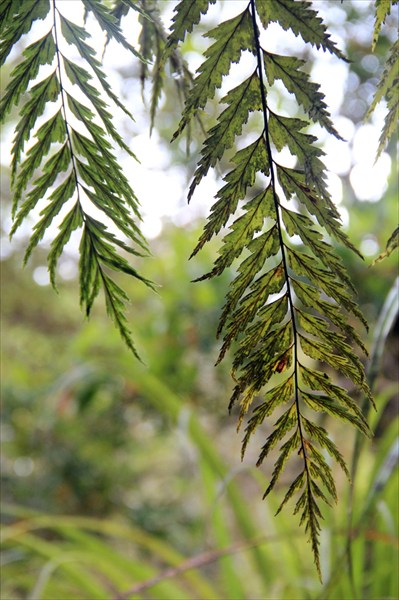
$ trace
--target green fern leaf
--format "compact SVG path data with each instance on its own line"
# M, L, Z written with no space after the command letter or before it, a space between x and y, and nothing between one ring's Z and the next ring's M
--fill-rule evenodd
M316 440L320 446L322 448L326 449L330 456L336 460L349 480L350 482L350 475L343 457L336 446L329 437L326 429L303 417L303 423L304 427L310 438Z
M14 20L14 15L18 12L17 7L18 9L19 0L1 0L0 5L0 21L4 29L9 26L10 21Z
M310 81L309 75L300 69L307 63L303 60L293 57L282 56L263 51L263 55L265 72L268 82L272 86L276 80L281 80L288 92L293 93L298 104L302 106L308 115L313 121L318 123L337 138L342 139L337 132L333 125L324 99L324 95L319 91L320 86Z
M291 269L299 275L306 277L311 281L315 282L319 288L325 292L327 296L333 299L346 310L351 313L366 325L365 320L360 311L357 305L347 292L345 286L338 280L333 278L334 273L319 267L313 257L303 252L298 252L291 248L287 248L287 255Z
M295 293L298 298L305 306L312 307L327 318L330 322L340 329L361 348L367 356L367 351L355 329L347 322L343 314L337 311L334 304L325 300L321 300L320 295L320 291L314 286L310 285L303 280L293 279L292 282Z
M84 40L90 37L87 31L83 28L73 23L60 14L61 31L67 43L76 47L82 57L90 66L94 72L103 89L112 101L128 115L132 119L134 118L125 106L113 92L101 67L101 63L95 56L95 52Z
M173 77L173 81L177 95L182 104L187 96L193 77L185 61L177 49L175 44L170 45L172 32L168 39L160 13L160 4L154 0L145 0L142 4L142 12L139 17L141 28L139 39L139 44L142 55L147 62L142 62L140 68L140 76L143 94L146 81L149 79L151 84L150 121L150 134L153 129L158 106L164 87L166 64Z
M45 164L43 168L43 175L35 180L33 189L27 195L26 199L15 216L10 235L13 236L15 232L28 215L37 205L39 201L43 198L54 183L58 176L69 168L71 161L71 155L69 146L65 142L60 150L53 155ZM21 193L21 184L19 179L15 194Z
M231 148L234 143L236 136L241 134L243 125L247 122L249 113L253 111L259 111L262 107L261 98L256 70L251 76L238 86L232 90L223 98L223 102L229 105L220 115L218 119L219 124L211 129L202 149L202 158L197 168L189 191L188 200L190 201L196 187L208 172L210 167L214 167L227 149Z
M377 151L377 158L381 155L388 142L397 130L397 127L399 119L399 102L398 98L399 88L399 77L395 80L395 84L392 89L388 92L386 97L388 109L384 124L379 141L379 145Z
M232 63L238 63L243 50L251 50L252 34L251 18L248 8L243 13L219 25L205 35L216 40L204 53L207 59L198 70L199 74L194 81L193 87L190 91L180 123L172 139L179 136L192 118L197 109L201 109L205 107L206 102L214 97L215 92L221 85L223 77L229 73Z
M362 422L349 411L337 403L333 401L327 396L319 394L309 394L302 391L302 397L305 403L314 411L323 411L344 421L352 423L355 426L363 433L367 431Z
M175 138L214 95L233 62L238 62L244 49L254 56L255 68L251 75L220 99L226 106L208 132L188 195L189 200L204 176L223 159L242 134L251 112L258 111L263 119L263 127L255 141L235 153L232 161L235 166L225 177L193 255L226 226L221 247L212 269L196 281L220 275L225 269L235 265L236 271L227 293L217 333L224 335L218 363L230 348L234 349L232 374L235 384L228 409L239 403L238 429L255 400L260 401L248 418L242 445L242 457L253 434L275 410L284 407L260 451L257 466L261 465L274 449L278 453L265 497L274 489L288 461L295 461L301 465L280 506L278 512L295 496L299 495L294 509L309 536L317 569L321 577L319 559L320 501L330 504L337 496L331 468L321 452L326 451L348 475L344 459L324 428L307 417L309 411L323 411L370 435L367 423L355 400L326 375L309 367L315 360L327 364L350 380L371 399L362 363L353 352L352 342L366 350L356 329L348 320L348 313L367 325L352 296L353 286L341 260L329 240L330 236L357 252L341 228L339 213L327 189L325 169L316 137L305 132L309 123L302 119L279 115L268 106L268 90L279 79L309 117L339 139L318 86L301 70L305 63L294 57L274 55L261 47L258 20L265 28L273 21L301 36L303 40L340 58L345 58L331 40L321 19L308 3L285 0L270 2L251 0L244 12L208 33L217 41L209 47L187 100ZM277 157L285 147L298 161L295 169L284 166ZM280 195L294 202L295 209L287 208ZM298 235L304 247L293 241ZM183 8L178 6L178 13L183 17Z
M86 30L64 17L56 0L35 2L6 4L6 19L0 52L3 61L12 47L37 19L45 19L51 7L52 22L48 31L42 38L31 43L23 53L21 62L12 72L1 105L2 119L26 94L17 125L12 152L12 171L14 195L12 236L39 202L43 205L25 254L25 262L53 223L57 221L59 231L51 243L48 262L51 283L55 288L57 263L73 232L81 229L80 284L81 303L89 316L94 301L102 287L105 293L107 310L128 347L137 355L124 313L127 296L111 277L111 271L125 273L153 287L124 257L147 255L147 247L138 225L133 219L140 220L138 201L118 162L114 149L114 143L135 158L113 123L113 116L99 89L117 106L132 117L110 86ZM83 1L87 14L91 13L105 32L137 57L138 53L123 37L117 20L105 4L97 0ZM81 59L80 64L61 53L59 45L60 38L74 49ZM109 226L91 218L89 207L97 209L118 233L111 233ZM49 65L52 70L44 79L37 81L41 65ZM79 88L85 99L85 104L74 97L74 85ZM33 137L37 140L24 155L26 142Z
M23 35L27 33L31 30L33 22L37 20L44 20L50 11L50 4L49 0L32 0L29 2L21 2L13 0L8 0L1 5L0 22L2 25L2 33L0 43L0 67L4 64L11 51Z
M218 331L220 333L229 315L236 309L237 305L240 301L241 317L246 311L245 326L251 317L251 308L254 316L256 310L263 305L270 294L279 292L284 284L284 272L281 263L257 279L255 279L256 275L264 266L266 259L278 253L280 249L276 225L269 230L251 241L248 247L251 253L241 264L238 270L239 274L234 280L231 285L231 289L227 296ZM251 292L244 297L244 295L250 285Z
M375 21L373 35L372 48L373 53L374 51L378 40L382 25L384 24L387 17L390 13L392 4L391 0L376 0L375 5L376 12L375 17Z
M51 33L48 33L39 40L29 45L23 52L24 60L11 72L11 82L6 91L0 103L2 121L13 105L17 105L22 94L26 92L29 83L37 77L40 66L52 63L55 56L56 47Z
M288 458L297 448L300 442L300 435L297 429L294 434L281 446L278 459L277 460L273 471L271 480L268 487L265 492L264 497L265 497L271 492L279 478L282 471L286 463Z
M331 53L344 60L346 59L342 52L337 48L335 43L330 40L330 36L327 32L322 20L308 2L298 2L295 0L275 0L272 2L265 2L262 0L256 0L256 9L263 26L266 29L271 22L276 22L285 30L291 29L296 36L300 35L304 41L309 43L318 49L320 48Z
M165 52L163 58L164 62L170 56L180 42L184 41L186 34L191 32L193 28L201 19L201 15L205 15L207 12L210 4L214 4L217 0L183 0L175 6L175 14L172 21L171 31L165 48Z
M394 88L394 85L399 85L397 81L398 80L399 58L399 41L397 40L392 46L384 68L383 73L379 82L372 102L365 117L368 118L375 109L377 105L383 98L387 96L388 92Z
M362 426L364 431L368 436L372 435L367 423L357 403L351 398L347 392L340 387L332 383L329 377L326 373L322 373L313 369L309 369L302 365L301 364L299 370L304 383L309 389L316 391L321 391L328 395L350 411L358 420L362 422Z
M257 172L260 171L265 175L269 175L269 165L267 153L264 143L263 136L261 136L250 145L236 153L232 160L238 166L226 175L224 179L227 183L217 194L217 201L212 208L211 216L197 245L192 254L193 256L201 249L205 242L209 241L214 234L218 233L223 226L225 226L231 214L235 212L239 200L244 198L248 187L253 186Z
M299 235L304 246L310 249L315 256L317 256L326 268L334 272L348 288L355 292L353 285L348 276L342 261L331 249L330 245L323 240L323 236L321 232L315 228L315 223L307 216L287 209L282 206L282 218L287 232L289 236Z
M294 480L291 484L286 494L277 511L275 512L277 516L287 502L293 497L295 493L301 489L304 485L306 476L306 472L304 469Z
M215 266L209 274L202 277L201 279L221 274L223 270L232 264L235 258L241 254L245 248L249 246L255 233L262 230L266 218L273 214L274 207L272 190L270 186L266 191L262 191L244 206L244 214L235 221L231 226L231 232L224 237L224 245L221 249L219 258L215 262Z
M298 309L296 309L297 320L299 326L303 331L316 337L322 340L326 343L340 355L345 357L352 367L358 371L358 376L360 381L364 381L364 372L362 363L357 356L353 353L353 348L344 340L346 340L345 336L337 332L332 331L326 320Z
M364 118L368 119L378 104L382 99L386 100L388 111L386 115L380 137L376 155L376 161L385 148L392 136L396 133L399 120L399 40L396 40L392 45L387 59L372 102ZM391 6L397 4L399 0L376 0L376 14L372 46L373 52L376 46L381 28L391 10ZM387 243L386 250L373 263L377 262L389 254L396 247L395 240L397 237L397 230L392 233Z
M311 544L316 566L320 578L321 580L321 570L319 554L319 535L321 527L320 522L322 515L317 503L315 496L325 501L326 497L325 496L315 482L313 478L311 481L309 476L307 476L303 492L295 505L294 514L301 513L300 518L300 525L305 524L305 530L309 535L309 540Z
M26 264L33 250L42 238L54 219L59 213L64 204L75 194L76 184L74 173L71 173L65 181L60 186L55 189L49 197L49 203L41 212L42 219L38 221L34 227L34 232L30 240L29 244L25 253L24 262Z
M366 116L367 119L375 109L378 103L384 98L386 99L388 111L381 134L377 151L376 160L380 156L389 140L396 131L399 118L399 39L392 46L374 97L371 105Z
M150 21L152 20L151 16L147 10L146 10L136 2L134 2L131 0L122 0L119 4L120 8L124 7L124 15L128 14L128 10L131 9L137 12L142 17ZM116 17L115 12L117 11L118 1L114 6L112 12ZM119 17L117 17L117 21L119 22Z
M292 404L279 418L274 425L274 430L268 437L265 444L262 448L257 463L258 467L268 455L272 449L276 446L276 444L284 438L288 431L292 430L297 424L297 416L295 404ZM265 497L271 490L270 485L264 495Z
M18 179L15 185L14 212L25 188L36 170L42 162L43 157L47 156L51 149L53 143L63 142L65 137L65 125L61 109L52 117L39 128L35 135L38 141L28 152L26 158L18 175ZM12 164L16 172L17 166L16 158L21 151L19 144L20 141L17 134L12 151L14 155Z
M56 268L60 257L73 232L83 226L83 215L78 201L65 217L59 227L59 233L52 241L50 251L48 255L48 267L51 283L55 290L57 289L56 280Z
M249 418L242 444L242 458L243 458L252 433L263 423L265 418L273 413L276 407L287 402L291 399L295 389L294 386L295 385L293 375L290 375L283 383L276 386L267 392L264 397L264 402L254 409L253 415Z
M92 13L102 30L112 39L113 39L132 54L141 60L145 60L137 50L127 42L121 30L117 20L109 9L99 0L81 0L88 14Z
M387 103L388 111L381 134L377 151L376 161L388 142L397 129L399 117L399 40L396 40L392 45L381 77L378 83L376 91L372 102L366 114L365 119L369 118L379 102L384 98ZM390 13L392 5L397 4L397 0L376 0L376 16L372 46L374 52L377 43L381 27L385 20Z
M385 251L380 254L373 262L373 264L379 262L388 256L395 250L399 247L399 226L398 226L389 238L386 244L386 248Z
M221 352L223 355L230 346L232 341L241 331L246 329L246 335L241 339L239 347L236 352L236 362L238 364L250 355L254 348L257 348L259 343L270 333L275 334L278 325L284 320L287 315L288 309L288 299L286 293L277 300L266 305L262 302L264 293L268 290L270 295L279 292L284 284L284 278L281 263L275 268L268 272L261 280L262 285L256 285L254 291L257 297L249 294L240 302L239 307L226 327L227 333L225 337ZM252 325L250 323L259 315L260 319L255 321Z
M224 358L226 352L239 334L247 328L247 336L240 342L240 346L237 352L241 358L241 354L250 355L250 350L257 346L261 339L266 337L271 330L284 319L287 314L288 308L288 300L286 295L273 302L265 305L262 296L264 290L268 289L270 293L278 292L281 288L284 282L281 264L274 269L270 270L268 274L262 280L263 285L257 287L259 301L254 303L250 302L250 298L245 302L240 302L240 307L233 313L232 317L225 326L226 333L224 337L224 341L216 365ZM258 313L261 318L252 325L250 324Z

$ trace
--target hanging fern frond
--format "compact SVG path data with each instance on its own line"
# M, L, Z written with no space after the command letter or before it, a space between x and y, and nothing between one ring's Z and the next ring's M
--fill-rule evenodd
M372 47L372 51L374 52L377 44L382 26L385 22L387 17L390 15L392 6L398 3L398 0L376 0L375 5L375 20L373 34Z
M139 43L142 54L147 61L142 63L140 76L143 92L146 80L151 81L150 126L150 133L154 127L156 114L161 94L164 88L165 67L167 63L174 77L174 83L179 99L183 103L192 80L192 76L185 62L179 52L175 49L171 50L166 58L165 52L167 40L167 35L160 16L159 5L155 0L141 0L143 14L139 18L141 28ZM153 67L148 67L151 62Z
M373 265L379 262L390 255L394 251L398 249L399 245L399 225L391 235L387 241L386 244L385 250L373 261Z
M119 0L114 5L113 14L120 20L127 12L130 7L139 13L139 22L141 27L138 42L142 59L140 66L140 75L143 98L146 81L149 81L151 86L150 109L150 134L154 128L156 115L161 95L164 89L164 84L166 73L166 65L169 69L169 75L173 75L173 82L178 97L183 105L192 81L193 77L185 61L176 47L170 48L166 53L167 34L161 18L159 2L155 0L140 0L139 4L131 2L131 0Z
M386 100L388 110L380 137L376 160L380 156L386 145L392 136L397 130L399 119L399 40L396 40L391 47L384 69L372 102L367 113L366 118L370 117L377 105L382 99Z
M368 110L365 119L369 118L381 100L385 99L387 103L388 112L385 119L379 142L376 159L377 159L394 133L397 129L399 118L399 40L396 40L392 45L387 59L372 102ZM372 51L374 52L377 44L382 26L391 12L392 6L398 4L398 0L376 0L375 9L375 22L373 34Z
M163 60L166 60L177 47L180 42L184 41L186 34L191 32L193 28L207 12L210 4L214 4L217 0L181 0L175 8L175 14L172 20L171 32L170 32L165 49Z
M140 214L138 201L115 155L114 144L135 159L134 155L115 127L112 114L100 91L131 118L131 114L111 88L93 47L89 44L90 36L86 29L67 19L62 13L56 0L41 0L29 2L10 2L3 2L0 55L2 64L21 36L29 31L34 20L41 19L48 25L47 33L24 49L22 61L14 68L0 104L1 120L5 118L13 106L24 100L15 130L11 166L14 194L12 235L44 198L45 203L25 253L25 262L58 216L60 232L53 239L48 256L48 265L51 282L55 288L57 262L75 229L81 231L80 258L80 301L88 316L101 287L104 291L107 310L128 347L137 355L125 316L126 295L110 276L112 271L127 273L151 287L151 283L130 266L122 253L142 256L148 253L146 243L139 229ZM82 0L87 14L91 14L109 38L115 40L135 57L142 57L124 38L116 18L103 2L96 0ZM118 233L111 233L109 228L93 218L93 210L99 211ZM81 60L69 58L66 52L70 45ZM36 141L27 151L26 144L33 136ZM40 79L42 67L46 75ZM78 88L80 92L80 100L76 94Z
M308 417L313 412L325 412L370 435L370 430L357 404L345 390L332 382L329 376L315 367L316 363L328 366L348 378L372 401L361 361L353 352L351 342L366 350L351 320L365 321L352 296L353 288L343 264L330 241L330 237L356 251L341 228L340 217L327 189L325 169L316 137L305 132L309 122L298 118L281 116L268 103L269 90L278 79L303 109L311 122L317 123L339 139L320 89L303 70L304 62L295 57L275 55L261 46L259 26L266 29L272 21L302 37L305 42L345 60L344 56L331 40L321 19L308 3L291 0L250 0L244 11L208 32L215 41L205 52L206 59L199 69L176 132L175 139L214 95L233 64L240 61L242 51L249 51L254 58L254 72L219 101L228 106L219 115L217 124L208 131L188 195L189 200L202 179L236 143L252 112L260 113L263 123L256 140L237 151L231 160L235 167L224 177L225 184L218 192L208 220L193 254L227 225L228 230L212 270L198 280L217 276L242 257L226 297L217 334L224 334L218 362L233 348L233 377L235 384L229 407L240 404L239 428L253 404L258 402L246 425L242 449L243 456L254 431L277 410L280 414L259 454L258 466L280 445L266 496L273 490L289 459L299 456L300 466L277 512L296 495L294 514L298 513L310 540L318 572L321 578L319 555L320 502L336 501L337 495L331 467L322 452L327 452L349 476L344 459L324 428ZM286 148L297 158L297 168L289 168L281 163L277 153ZM176 9L175 23L183 20L184 1ZM298 235L302 245L293 240Z
M370 118L376 107L385 98L388 111L386 115L380 137L376 157L377 161L389 141L398 129L399 117L399 38L391 46L387 59L372 102L365 116L366 119ZM375 21L372 45L372 51L375 51L382 26L391 12L392 6L398 4L398 0L376 0L375 9ZM374 262L378 262L392 253L398 246L398 227L392 234L386 244L386 249Z

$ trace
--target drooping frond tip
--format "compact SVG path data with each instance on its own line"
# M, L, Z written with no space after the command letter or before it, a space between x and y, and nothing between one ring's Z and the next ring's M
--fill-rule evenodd
M342 262L330 241L331 237L357 252L341 228L340 216L327 188L323 152L316 144L317 139L305 131L310 121L317 123L339 139L320 89L303 70L305 62L295 57L274 54L260 43L260 30L273 22L301 37L303 41L343 59L343 54L331 40L322 20L308 2L251 0L240 14L218 25L206 35L214 40L205 53L205 60L198 70L176 133L176 138L220 88L233 63L239 62L244 51L253 56L253 69L250 75L221 98L220 103L226 106L208 132L189 192L189 200L204 176L240 141L240 149L232 155L233 169L227 172L193 256L215 235L228 228L213 269L198 279L216 276L235 264L235 274L226 297L218 331L223 340L218 363L233 348L233 376L235 384L229 407L240 404L239 428L255 402L255 406L246 424L242 450L243 455L253 433L276 411L279 415L260 452L258 466L277 448L277 459L265 496L271 492L289 461L299 461L299 469L278 510L296 496L294 512L298 513L310 540L316 565L320 575L319 547L320 503L337 499L332 469L324 454L332 456L348 476L344 459L324 428L309 416L323 411L370 435L369 428L357 404L346 390L332 382L327 370L337 371L350 380L371 399L362 364L353 351L353 343L366 350L352 322L357 319L366 324L352 296L353 286ZM277 79L296 100L310 120L282 116L269 101L269 92ZM246 141L246 125L252 113L260 114L262 124L254 141ZM285 166L278 152L287 148L297 161L295 168ZM182 17L183 6L178 5L175 21Z

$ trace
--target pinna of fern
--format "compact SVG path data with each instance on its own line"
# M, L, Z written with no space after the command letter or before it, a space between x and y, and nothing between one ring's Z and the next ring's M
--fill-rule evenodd
M335 459L348 476L344 459L325 429L312 419L312 413L321 411L340 419L369 435L368 425L357 404L343 388L333 383L329 375L314 366L317 361L328 366L350 380L371 400L361 360L353 353L352 343L366 350L351 320L356 319L366 324L353 298L353 288L341 260L330 242L332 238L356 251L342 229L339 215L326 186L325 169L316 137L305 132L310 122L316 123L338 138L321 91L303 69L304 61L292 56L274 54L261 44L260 34L272 21L302 37L304 42L346 60L331 39L322 20L309 3L292 0L250 0L242 13L221 23L205 35L214 40L205 52L205 60L199 68L174 137L178 136L215 95L234 63L239 63L243 51L253 55L253 72L221 98L220 103L228 106L219 113L218 122L208 131L189 192L189 200L203 178L234 146L252 112L260 113L262 124L254 141L234 153L232 160L233 168L225 177L193 256L216 234L227 227L218 256L211 271L198 280L219 275L238 260L237 272L231 283L222 312L218 332L224 336L218 362L233 347L233 377L235 384L229 407L240 404L239 428L255 399L257 404L247 422L242 449L242 456L254 431L277 410L279 415L259 454L258 467L279 443L278 455L265 497L273 489L289 459L299 455L300 467L277 512L296 495L294 513L298 513L309 537L317 569L321 577L319 555L320 503L338 499L332 471L326 454ZM309 119L281 116L269 103L269 91L279 80ZM169 45L178 44L199 20L198 12L191 22L182 18L185 2L177 4ZM284 166L278 152L287 147L297 161L295 168ZM203 1L200 12L205 13L210 3ZM294 238L299 235L301 246Z
M12 236L26 218L45 200L25 254L25 263L56 218L59 232L52 241L47 259L51 282L55 288L57 263L73 232L80 229L80 301L88 316L101 287L104 292L107 310L128 347L137 356L125 314L125 307L128 297L112 276L113 271L124 272L152 287L152 283L142 276L124 256L144 256L148 254L147 244L140 231L140 214L138 200L116 157L114 146L118 146L134 160L134 155L117 130L104 97L133 119L131 114L111 88L96 53L91 45L88 30L66 18L57 0L5 0L1 6L0 21L1 25L0 66L4 63L12 49L37 20L42 20L46 33L28 45L22 55L22 59L12 72L0 105L1 120L23 99L12 148L11 173L14 195ZM94 18L105 33L138 59L145 60L124 37L116 18L106 4L98 0L83 0L86 21L89 15ZM26 151L26 144L33 136L37 142ZM129 8L138 8L131 2L125 5ZM103 221L110 223L113 229L104 225ZM42 172L37 176L38 167Z

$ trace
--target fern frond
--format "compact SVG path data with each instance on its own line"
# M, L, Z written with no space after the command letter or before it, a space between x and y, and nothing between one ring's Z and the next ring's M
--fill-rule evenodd
M216 91L221 85L223 77L229 73L232 64L239 61L241 54L244 50L251 50L252 32L250 13L248 7L244 12L220 25L206 33L206 37L211 37L216 40L203 54L208 58L198 69L199 74L195 80L195 84L191 90L178 128L174 135L173 139L180 135L198 109L203 109L207 101L213 98Z
M247 122L250 112L258 111L262 108L260 92L258 82L257 73L255 70L252 75L242 83L227 94L223 100L229 106L222 112L218 118L218 124L209 131L202 150L202 157L195 172L193 180L189 191L188 200L190 200L197 186L208 172L211 167L214 167L224 154L226 150L232 147L235 141L236 136L241 134L243 126Z
M44 20L47 16L50 10L50 3L42 0L33 0L30 2L21 2L17 0L6 0L2 3L0 15L1 30L0 53L0 67L4 64L10 52L24 34L29 32L34 21L39 20Z
M399 40L397 39L392 45L387 59L372 102L364 118L368 119L382 99L386 100L388 111L386 115L380 137L376 155L376 161L385 148L391 138L397 130L399 119ZM376 10L372 46L372 51L374 51L378 40L381 28L391 11L391 7L399 2L396 0L376 0L375 8ZM375 260L373 264L389 255L397 247L398 227L390 237L387 243L385 252L381 253L379 257Z
M193 28L200 20L202 15L206 14L210 4L214 4L217 0L183 0L175 6L175 14L172 20L171 30L165 49L163 60L165 61L177 47L180 42L184 41L186 34L191 32Z
M396 130L399 118L399 40L396 40L393 44L386 62L383 73L379 82L372 102L365 118L369 118L379 102L385 97L387 103L388 111L379 142L376 160L384 149L386 144Z
M111 10L112 15L116 18L116 20L119 26L122 18L122 17L127 15L130 9L135 10L139 15L151 21L151 17L145 8L136 2L133 2L133 0L115 0L115 1ZM141 0L141 4L143 4L143 0Z
M372 48L373 53L377 44L382 25L384 24L387 17L391 12L391 8L392 4L396 4L397 0L391 1L393 0L376 0L375 5L375 21L373 33Z
M185 61L176 47L168 46L167 35L160 14L159 3L155 0L141 0L139 21L141 26L139 38L139 45L141 54L145 60L140 64L140 76L143 94L146 81L150 79L151 89L150 114L150 133L152 132L160 98L164 88L165 74L166 65L173 76L173 82L178 97L183 105L192 81L192 75ZM129 8L132 3L129 1Z
M393 251L398 249L399 245L399 226L398 226L391 235L387 241L385 250L373 261L373 264L379 262L391 254Z
M323 411L370 435L368 426L357 404L343 388L332 383L329 377L314 368L315 361L330 366L351 381L371 399L362 363L353 352L353 342L366 350L350 318L366 323L352 296L353 286L342 262L329 240L328 235L356 251L341 228L339 213L328 192L322 151L316 144L317 138L305 132L310 122L298 118L281 116L268 105L268 91L279 79L308 117L339 139L320 89L302 70L304 62L294 57L274 55L260 45L259 23L265 28L273 21L301 36L305 42L344 59L342 54L331 40L321 19L308 3L283 0L269 2L251 0L242 13L211 30L207 35L216 40L205 52L206 60L199 68L175 137L182 131L215 94L231 67L246 49L254 58L254 69L251 75L220 99L226 106L208 132L188 195L190 200L199 183L236 143L251 113L257 111L262 116L263 126L253 143L243 143L232 159L234 167L225 177L193 255L224 227L228 227L212 270L197 281L218 275L236 263L236 273L230 285L220 319L218 334L224 335L218 363L230 348L234 348L233 368L234 388L228 408L239 402L238 429L255 400L260 401L248 418L242 445L242 457L253 434L277 409L280 414L260 451L258 466L275 450L277 457L265 497L273 490L289 460L302 464L282 501L278 512L295 496L299 496L294 509L309 536L317 569L320 575L319 538L321 512L318 503L336 501L337 497L332 471L323 454L327 451L348 475L344 459L324 428L309 419L308 413ZM297 161L296 169L286 167L277 157L280 151L287 148ZM299 236L302 246L292 239Z
M269 85L273 85L276 80L281 80L288 92L294 95L298 104L302 106L309 118L318 123L337 138L342 139L339 135L334 127L329 115L323 94L319 91L320 87L317 83L311 82L308 74L300 69L306 64L304 60L294 57L277 55L269 52L263 51L263 56L265 72Z
M114 143L135 158L114 125L113 116L99 89L115 105L133 118L110 86L94 49L91 45L88 30L64 17L56 0L7 3L2 35L1 58L5 59L13 46L30 28L34 20L49 18L48 32L25 49L22 60L13 71L0 105L1 119L26 95L16 127L11 161L14 195L12 236L31 212L37 210L40 202L44 203L25 253L25 263L51 226L57 224L59 232L52 240L48 257L48 266L51 283L56 286L57 263L73 232L81 229L80 260L80 301L88 316L101 287L104 291L107 310L128 347L137 356L125 316L126 295L111 277L111 271L126 273L152 287L151 283L134 269L123 256L148 254L146 243L134 218L140 222L138 201L115 156ZM83 1L87 14L91 14L105 32L135 56L140 54L124 39L117 20L105 4L97 0ZM92 210L99 211L116 233L92 217ZM72 46L80 61L68 57L60 46L61 39L65 47ZM75 97L75 85L85 99L83 103ZM46 76L37 82L43 65L47 67ZM26 151L25 145L33 136L36 142Z
M313 46L326 52L327 51L341 59L347 60L345 56L330 39L330 37L322 20L318 15L316 11L312 9L310 2L298 2L295 0L275 0L272 2L265 2L261 0L256 0L256 9L263 26L266 29L271 22L276 22L285 30L289 29L297 36L301 36L304 42L310 43Z
M143 60L143 58L139 52L127 41L123 34L116 18L101 0L81 0L87 13L92 14L101 28L107 35L110 39L114 39L119 44L131 53L141 60Z

